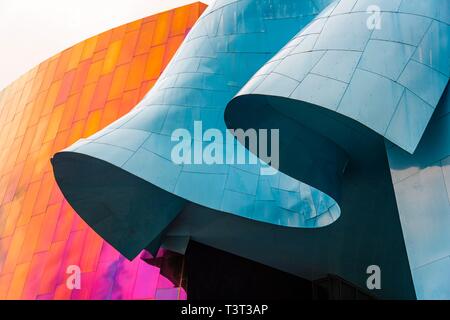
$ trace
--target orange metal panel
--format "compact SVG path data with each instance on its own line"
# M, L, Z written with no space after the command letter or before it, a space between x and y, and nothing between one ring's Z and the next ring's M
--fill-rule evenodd
M179 46L180 46L184 39L184 35L180 35L169 38L166 48L163 63L163 69L170 62L171 58L176 52Z
M60 209L60 215L65 217L63 218L65 219L59 219L55 231L53 238L53 242L58 241L64 241L68 239L70 234L74 219L75 212L74 211L66 201L63 201L62 205Z
M101 108L103 108L106 102L111 85L113 77L113 73L109 73L111 74L101 76L97 84L93 98L90 106L90 110L95 110Z
M9 203L4 205L4 214L7 215L5 225L4 223L3 229L1 233L1 237L3 238L8 237L16 233L17 233L16 227L20 214L20 212L23 200L23 197L19 198L17 197L15 200ZM11 250L11 247L9 247L9 250Z
M18 262L19 264L27 262L30 262L33 256L38 239L39 235L44 219L44 214L40 214L32 217L27 229L24 241L24 245L22 247L20 254L18 258Z
M52 109L55 105L56 100L60 89L62 84L62 80L58 80L60 81L53 82L48 92L43 108L41 112L41 117L46 115L51 112Z
M170 32L172 18L173 16L173 11L168 11L170 12L161 13L157 18L157 23L155 32L153 38L152 45L155 46L164 44L167 40Z
M83 135L84 137L88 137L96 132L100 129L100 123L101 117L103 110L95 110L97 111L92 111L89 115L86 122L85 129Z
M136 30L140 30L143 20L144 19L140 19L129 23L124 26L126 26L126 30L127 32Z
M112 100L107 102L105 106L100 125L102 128L111 123L118 118L118 115L121 102L121 99L115 99L117 100Z
M39 235L37 244L34 252L41 252L49 250L53 240L53 237L56 227L60 215L61 203L56 203L48 206L46 211L44 215L44 220L45 222L42 227Z
M60 268L63 254L64 254L65 241L61 241L57 242L53 242L49 250L45 265L45 271L41 279L38 294L45 294L53 292L55 288L56 284L56 278Z
M65 102L67 99L71 91L71 87L75 78L76 74L76 70L71 70L65 74L62 80L61 86L55 102L54 101L54 105L59 105Z
M103 60L104 60L107 54L107 49L102 49L104 50L96 51L92 57L92 62L97 62Z
M7 296L11 281L12 281L13 275L12 273L8 273L10 274L5 274L0 276L0 298L1 300L5 300L7 297Z
M72 48L69 48L62 52L61 56L60 56L56 70L54 76L54 80L60 80L68 69L69 64L71 55L72 53Z
M71 128L69 136L67 140L67 144L70 145L72 144L81 138L82 138L82 134L84 129L84 120L79 120L81 121L74 122Z
M156 26L156 21L151 21L142 25L142 26L136 48L135 53L137 55L149 52L152 42Z
M18 299L21 297L22 293L25 283L26 278L30 265L30 263L24 263L19 265L15 268L14 272L9 289L7 299L14 300Z
M19 183L23 168L24 168L25 163L23 162L15 166L9 177L8 182L8 186L1 202L1 203L5 203L9 202L13 200L16 193L17 187Z
M43 142L43 141L46 131L48 125L50 120L50 114L47 115L43 117L41 117L38 123L35 127L34 137L29 151L32 152L39 150Z
M98 60L98 61L91 63L87 76L87 78L85 84L85 85L90 84L97 81L100 76L102 70L103 64L103 60Z
M43 109L45 105L45 101L47 97L48 91L49 90L46 90L39 93L35 101L31 105L32 111L30 119L28 124L28 128L38 123L40 116L41 112Z
M31 300L36 298L39 287L41 277L45 271L44 269L47 256L47 252L43 252L41 253L36 253L32 258L28 275L26 278L25 286L23 292L22 298L25 299Z
M118 66L125 63L129 63L135 54L135 50L139 34L139 30L134 30L136 31L131 31L126 33L123 39L123 43L121 53L120 51L120 56L117 62Z
M65 106L63 105L62 105L55 108L50 117L49 123L43 140L44 144L46 142L52 141L56 137L57 133L63 114Z
M125 88L125 86L127 82L128 75L130 67L130 64L126 64L116 68L114 72L111 87L109 92L108 99L109 100L115 99L121 97Z
M120 26L119 26L112 29L112 34L110 40L110 45L117 40L121 39L123 38L125 34L127 29L127 25L125 24Z
M55 77L54 77L58 62L58 58L56 57L52 59L51 60L47 68L46 68L44 77L41 83L40 90L41 91L47 90L55 79Z
M75 76L70 93L71 94L77 93L81 91L86 82L91 63L91 60L85 60L78 65L76 69L76 73Z
M50 196L54 183L53 173L51 172L46 172L43 177L40 186L38 195L32 211L33 215L38 214L44 213L46 210L47 206ZM49 161L48 158L47 161Z
M80 95L81 94L75 94L71 96L70 96L65 105L63 108L64 108L61 120L59 124L58 131L59 132L70 129L72 125L77 108L79 103Z
M85 242L85 250L83 250L84 253L81 258L80 263L80 267L83 272L88 272L95 271L100 255L103 243L103 240L94 232L92 231L87 234Z
M11 236L7 237L0 238L0 273L3 268L4 263L6 259L7 253L8 255L8 250L7 250L10 246L10 245L12 238ZM5 223L5 219L2 219L0 216L0 221L1 223ZM2 232L2 230L0 230L0 235ZM0 209L0 213L2 210L3 209ZM0 289L1 291L1 287Z
M29 185L23 202L21 211L19 219L17 223L17 226L22 226L27 224L30 220L33 213L33 209L34 205L36 202L37 196L40 190L41 181L38 181L34 182Z
M122 51L122 40L120 39L111 43L106 52L106 55L104 59L103 70L102 68L101 74L105 74L109 73L113 71L116 65L120 55Z
M147 54L145 54L134 57L131 63L126 85L125 87L125 91L139 88L140 84L143 80L143 79L145 68L147 61Z
M85 86L81 94L76 111L74 121L78 120L83 119L87 116L92 99L95 92L96 84L97 83L92 83L86 86Z
M157 79L160 75L163 67L164 55L166 48L165 46L162 45L151 48L150 52L148 56L148 61L146 65L145 72L144 80L152 80Z
M97 47L98 36L94 36L86 40L84 46L83 51L81 55L80 61L91 58L93 54L95 51L96 45Z
M122 98L119 110L118 116L120 117L127 113L130 110L138 103L139 99L139 89L129 91L125 92Z
M20 253L21 248L22 248L26 233L27 226L23 226L15 229L14 235L13 235L5 261L2 269L2 273L8 273L13 272L16 267L17 263Z
M70 58L67 67L67 72L68 72L78 67L79 64L83 53L86 42L87 41L79 43L72 47Z
M170 31L170 36L180 35L184 36L185 32L189 19L189 12L190 8L186 6L182 7L181 7L174 10L173 21Z
M94 53L102 50L107 49L109 43L112 35L112 30L109 30L98 35L98 36L96 45Z

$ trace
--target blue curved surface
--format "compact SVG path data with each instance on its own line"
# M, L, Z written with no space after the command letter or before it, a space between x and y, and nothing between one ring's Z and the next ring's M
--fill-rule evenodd
M288 43L280 53L266 63L237 95L256 94L279 96L307 102L326 108L346 116L359 122L410 153L414 152L448 82L450 74L450 28L448 24L450 20L449 5L448 1L429 1L341 1L336 3L334 8L320 15ZM372 30L366 26L369 16L366 11L369 5L378 5L380 10L380 27Z
M448 222L450 218L450 181L448 165L450 129L447 88L450 72L450 51L449 47L450 29L450 5L448 1L337 1L300 32L273 58L266 63L243 88L226 108L227 126L259 127L262 122L299 132L305 127L315 131L318 135L327 137L349 154L349 166L364 166L374 154L364 149L363 142L358 145L358 137L370 144L367 134L371 132L385 139L386 149L374 145L369 148L379 153L387 153L403 233L418 299L450 299L448 268L450 261L450 243ZM372 4L380 8L380 28L370 29L365 26L369 15L366 10ZM298 179L308 182L309 176L287 160L279 169ZM295 151L306 146L289 140L289 147L282 151L298 161L303 155ZM346 203L340 203L343 216L348 212ZM254 119L244 120L248 114L259 114ZM341 179L357 181L347 173ZM367 200L376 196L375 192Z
M81 140L63 151L88 155L108 162L167 191L187 200L217 210L268 223L290 227L323 227L335 221L340 215L340 208L331 197L282 173L266 176L260 174L261 164L205 164L179 165L172 162L171 151L175 143L171 139L171 133L180 127L194 133L194 121L202 121L203 131L212 128L220 130L224 136L230 136L223 119L224 108L229 101L258 69L279 50L286 41L315 17L330 1L285 1L257 1L249 0L231 1L219 0L210 5L190 32L182 45L155 85L143 100L130 113L89 138Z

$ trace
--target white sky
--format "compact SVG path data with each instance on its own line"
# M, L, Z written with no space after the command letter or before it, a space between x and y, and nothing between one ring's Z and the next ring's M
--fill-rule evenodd
M41 62L55 54L89 37L131 21L176 7L195 2L197 0L0 0L0 90L16 79L21 75ZM206 4L212 0L201 0Z

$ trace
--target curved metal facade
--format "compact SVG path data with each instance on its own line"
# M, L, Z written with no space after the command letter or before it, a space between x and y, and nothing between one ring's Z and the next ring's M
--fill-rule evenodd
M72 206L98 233L128 258L133 258L145 247L155 250L169 237L186 237L310 279L325 273L334 273L361 286L366 286L366 267L378 264L383 272L383 288L375 293L384 298L420 298L449 298L450 284L444 272L449 257L446 221L450 218L448 191L448 102L444 96L449 76L449 5L447 1L392 1L340 0L336 1L250 0L219 0L213 2L198 21L152 90L129 113L96 134L78 141L52 158L56 180ZM194 132L195 121L201 121L205 129L213 128L228 136L233 128L280 128L280 172L273 176L260 175L261 165L175 164L171 158L171 133L180 127ZM436 270L443 273L444 285L435 278ZM417 192L417 185L428 190Z

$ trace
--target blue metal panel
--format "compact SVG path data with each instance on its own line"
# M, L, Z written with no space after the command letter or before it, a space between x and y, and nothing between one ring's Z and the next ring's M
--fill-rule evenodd
M450 220L450 113L448 107L450 102L447 89L439 104L430 122L416 151L413 155L407 153L393 145L387 147L390 166L405 240L418 299L450 299L450 285L448 281L448 262L450 255L450 234L449 230ZM400 112L407 112L404 118L413 121L420 128L423 124L424 120L419 117L421 113L417 108L423 108L423 112L429 112L430 107L414 95L410 94L409 99L415 99L407 104L402 104L402 108L415 108L416 112L410 112L406 109Z

